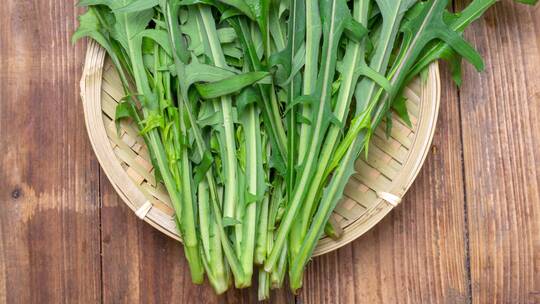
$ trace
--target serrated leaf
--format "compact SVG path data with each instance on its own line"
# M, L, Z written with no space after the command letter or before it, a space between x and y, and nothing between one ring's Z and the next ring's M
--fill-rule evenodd
M236 106L238 114L242 115L244 112L247 106L254 103L258 103L260 99L260 95L252 88L245 88L239 95L236 101Z
M192 84L200 82L206 82L213 83L227 79L236 75L234 72L228 69L216 67L217 66L192 62L191 64L185 66L185 73L184 82L186 83L186 87L189 88Z
M142 122L143 126L139 133L142 135L144 135L156 128L164 128L165 126L165 121L163 116L157 113L153 112L154 113L150 113Z
M260 201L264 198L264 194L262 195L257 195L253 194L248 191L246 191L245 196L245 202L243 202L247 205Z
M203 128L207 126L217 126L223 123L222 117L219 112L214 112L210 113L206 116L201 117L198 121L198 125L199 124L201 128Z
M404 34L401 51L397 61L392 70L392 76L391 83L393 87L393 92L387 96L382 111L380 111L375 121L375 126L382 120L383 115L390 106L393 99L400 94L407 81L413 67L417 59L428 44L437 39L442 40L461 56L470 62L479 70L483 69L483 61L479 54L455 31L450 27L444 23L443 16L448 0L432 0L417 4L423 6L418 14L403 24L402 30Z
M398 98L393 102L392 107L393 109L406 125L410 128L412 128L412 123L409 116L406 104L406 98L402 96Z
M392 85L391 85L389 80L384 77L384 76L368 66L364 63L360 63L356 70L356 71L359 75L364 76L370 79L386 91L390 93L391 91L392 93Z
M210 169L213 163L213 159L211 154L210 151L205 151L202 156L202 158L200 162L195 166L194 171L193 183L196 186L204 179L206 174Z
M239 91L244 88L253 84L269 75L269 73L265 72L248 72L241 74L232 76L225 79L210 83L200 84L195 84L195 86L202 98L209 99L215 98L232 94Z
M167 55L172 56L172 53L170 44L168 34L165 30L147 29L145 29L138 34L142 37L150 39L157 43L166 53Z
M120 121L127 118L131 118L135 121L137 121L137 114L134 112L133 107L131 103L127 101L123 101L117 104L115 111L115 123L118 135L119 133L120 135Z
M456 67L458 63L460 66L460 60L455 61L457 57L451 47L442 41L433 42L433 43L424 50L412 69L407 79L411 79L428 66L432 62L439 59L450 59L450 63L454 66L454 79L459 81L461 75L457 72L461 70L461 67ZM446 18L447 22L451 20L449 27L454 31L461 34L465 28L474 21L478 19L489 7L496 3L496 0L475 0L467 6L462 12L455 14L453 18Z
M357 41L355 42L360 42L362 38L366 35L367 35L368 31L366 27L352 18L348 18L345 24L345 34L352 40Z

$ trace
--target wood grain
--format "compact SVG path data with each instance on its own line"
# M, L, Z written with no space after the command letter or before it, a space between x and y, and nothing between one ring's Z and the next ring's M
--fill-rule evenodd
M100 275L99 212L99 166L92 153L85 131L82 110L78 95L78 83L84 58L84 44L73 47L70 42L70 36L74 29L74 19L79 12L73 2L63 1L28 0L22 1L6 0L0 7L0 109L0 303L96 303L100 301L101 290Z
M478 74L468 66L465 70L464 77L465 81L461 91L461 103L467 208L469 220L472 288L472 299L474 303L540 303L540 175L538 169L540 165L540 122L538 118L540 113L540 7L533 8L508 1L504 1L496 4L485 16L483 20L473 25L466 35L480 51L486 61L486 73ZM464 1L459 1L462 8Z
M315 259L309 266L300 299L301 303L466 303L468 298L468 283L463 204L463 192L460 147L460 130L457 95L447 74L443 73L443 93L439 120L433 143L432 149L420 174L400 206L382 221L371 231L350 245L338 251Z

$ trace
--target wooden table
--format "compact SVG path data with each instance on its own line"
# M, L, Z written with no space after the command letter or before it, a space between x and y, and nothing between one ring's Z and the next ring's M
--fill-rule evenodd
M309 265L303 290L296 297L283 290L273 294L273 302L324 303L525 303L540 303L540 147L540 7L531 8L505 1L496 5L484 18L469 29L466 35L486 58L486 72L478 75L468 64L464 69L464 83L460 90L453 87L445 68L441 111L432 150L420 175L403 203L374 229L350 245L338 251L316 259ZM78 87L85 51L83 42L72 46L70 39L79 11L71 1L47 0L6 0L0 7L0 177L0 303L173 303L256 302L256 290L231 291L222 297L216 297L209 286L196 287L191 284L180 245L139 220L120 200L102 172L87 139ZM463 8L462 0L455 7Z

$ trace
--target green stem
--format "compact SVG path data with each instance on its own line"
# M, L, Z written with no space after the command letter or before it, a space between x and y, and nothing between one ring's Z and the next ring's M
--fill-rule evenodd
M306 29L306 48L302 94L307 96L314 93L316 85L318 69L319 51L319 47L321 36L321 23L319 13L319 6L318 1L306 1L305 8L306 24L309 25ZM301 164L304 162L310 138L309 134L310 130L310 124L303 122L300 126L300 132L298 144L298 158L297 163ZM290 254L294 254L298 252L301 242L302 221L294 221L290 234ZM301 114L303 118L311 117L311 106L306 103L301 106L302 108Z
M262 111L263 122L267 126L265 129L268 133L273 146L276 150L278 159L284 163L287 158L287 136L282 122L279 108L275 92L274 85L257 84L258 89L262 99L259 106ZM250 67L254 71L262 71L263 67L257 54L251 39L251 33L247 21L242 17L230 18L229 23L235 30L244 49L245 55ZM269 55L271 51L268 45L264 52Z
M313 175L322 138L329 123L326 110L331 96L331 86L335 71L335 59L340 37L343 31L343 27L336 24L343 21L338 18L338 5L343 4L338 2L343 0L333 0L328 4L331 15L328 18L328 24L329 32L325 33L323 48L322 59L320 75L318 79L318 90L316 103L318 104L314 110L312 130L310 134L312 140L309 145L305 160L294 191L292 195L283 220L278 230L274 247L265 264L265 270L270 271L278 260L298 210L302 202L306 195L306 190Z
M258 300L261 301L268 300L270 296L270 273L267 272L261 269L260 271L259 269L258 284L259 284L258 289Z
M220 111L222 115L223 125L224 154L222 158L224 167L225 177L225 190L223 206L223 217L235 218L235 206L238 198L236 185L237 179L236 146L233 121L232 99L228 96L220 97ZM216 67L226 68L227 66L223 52L220 44L214 19L210 8L206 6L197 5L198 23L201 30L201 37L206 40L206 52Z
M339 139L342 133L342 129L339 125L331 124L328 130L318 163L316 172L313 177L303 205L303 211L300 215L300 219L295 230L298 231L294 243L299 244L291 249L293 256L296 255L309 226L311 218L316 208L316 203L319 197L321 188L325 181L327 176L324 174L327 168ZM355 68L364 62L364 54L365 42L360 43L350 40L348 43L343 63L344 67L347 67L341 75L341 84L334 110L334 115L339 121L344 122L348 115L353 93L360 75ZM355 0L353 18L365 26L368 19L370 1L366 0Z
M204 270L198 250L197 238L195 232L195 224L193 218L193 213L192 206L183 203L183 199L188 199L188 202L193 202L190 198L191 193L188 191L182 191L182 200L180 197L174 181L168 168L167 160L163 146L158 131L155 129L148 132L149 143L151 148L155 153L156 159L160 172L174 208L177 215L181 213L181 217L177 220L182 223L181 227L185 253L190 267L191 275L193 283L202 283L204 279ZM186 177L190 180L191 176Z
M271 274L272 288L281 288L283 285L287 268L288 258L288 247L286 243L285 245L281 251L277 262L272 270Z
M221 243L217 229L217 225L211 216L211 211L209 205L209 191L207 181L201 181L198 188L199 228L201 239L203 263L210 282L217 294L220 294L226 291L228 287L228 281L226 267L223 261Z
M319 239L322 235L325 226L332 212L341 198L346 183L342 182L347 180L353 172L352 168L363 146L363 137L359 136L354 142L352 148L348 150L341 164L336 170L330 183L325 191L324 197L318 210L313 219L312 224L304 240L304 244L298 254L293 260L290 271L290 288L294 291L301 287L303 271L305 265L311 256Z
M253 266L257 229L261 229L257 225L257 210L260 203L260 196L263 192L264 178L262 159L262 147L258 109L255 104L247 105L246 112L242 118L245 132L246 146L246 194L250 201L246 201L247 204L243 221L242 252L242 263L246 280L243 285L244 288L250 285L253 272Z
M303 86L302 91L303 95L310 95L315 92L318 70L319 52L320 40L322 35L318 1L306 1L305 6L305 15L307 27L306 30L306 49L304 70L303 77ZM309 140L309 124L305 123L301 123L300 134L298 148L298 163L302 163L305 157L306 152ZM302 116L306 118L311 117L311 108L307 103L302 106Z
M201 132L197 124L189 103L186 86L183 81L185 72L184 64L179 55L186 53L185 47L175 34L180 32L177 14L175 6L170 3L172 1L167 1L162 9L165 15L169 35L169 39L172 49L173 57L179 80L179 86L178 90L179 94L179 102L184 105L189 122L195 138L196 147L201 157L207 149L206 145L202 137ZM223 251L234 276L236 281L240 281L244 280L243 270L225 231L222 220L223 216L221 211L220 196L218 195L217 188L211 167L206 174L206 179L208 183L210 194L210 200L215 223L215 228L219 234L219 238ZM228 275L228 271L226 267L224 272Z
M255 256L254 260L257 265L263 265L266 258L268 246L267 243L268 233L269 211L269 198L266 194L262 202L259 219L259 223L257 229L256 245L255 252Z
M291 283L291 289L296 290L301 286L302 275L305 264L313 251L328 219L342 194L347 181L352 172L351 168L363 146L364 136L355 135L350 137L351 144L347 148L343 158L333 174L332 180L325 190L325 193L305 238L300 252L296 255L290 273ZM386 5L383 16L383 26L379 38L379 43L370 62L370 67L379 73L385 73L392 50L404 12L404 8L409 5L407 1L403 0L393 2L389 0L379 0ZM363 77L356 89L357 112L362 116L354 121L359 125L357 135L363 127L362 122L370 118L380 96L380 90L375 82L368 77ZM326 173L320 174L324 178L328 176L329 172L327 168ZM321 169L317 171L325 172L325 170Z

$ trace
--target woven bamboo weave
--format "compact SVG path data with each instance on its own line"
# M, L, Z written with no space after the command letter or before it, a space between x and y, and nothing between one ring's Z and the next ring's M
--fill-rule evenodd
M343 231L342 237L337 241L324 236L319 242L314 255L320 255L336 249L356 239L376 224L397 205L416 177L430 148L437 118L440 99L440 81L437 63L430 66L424 79L415 79L404 92L412 124L411 129L397 117L393 117L393 127L389 139L385 134L385 130L381 128L376 131L372 139L367 160L363 157L356 162L357 172L350 180L345 190L344 197L332 215L332 220L340 226ZM173 219L174 213L164 186L156 182L147 149L134 124L129 121L121 121L118 133L114 119L116 106L124 95L119 77L114 68L106 58L105 51L93 42L89 42L81 85L81 92L87 129L92 145L103 170L122 199L140 217L160 231L176 239L181 240Z

